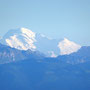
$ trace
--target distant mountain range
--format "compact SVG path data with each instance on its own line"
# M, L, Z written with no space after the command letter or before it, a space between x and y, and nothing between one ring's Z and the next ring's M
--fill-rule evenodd
M83 63L89 61L90 61L90 46L85 46L80 48L78 51L68 55L60 55L56 57L48 57L44 54L38 51L34 51L27 49L29 50L20 50L13 48L12 48L9 46L4 45L0 44L0 62L1 64L6 63L12 62L15 61L16 62L17 61L31 59L29 60L34 59L36 59L43 60L41 59L45 60L43 59L47 60L58 59L56 60L62 61L66 63L72 64Z
M27 50L29 49L33 51L37 51L37 50L45 54L50 57L55 57L59 55L65 55L70 54L74 52L77 52L81 47L81 46L73 42L68 40L68 39L65 38L60 40L50 38L42 34L35 33L28 29L24 28L18 28L20 29L16 29L8 31L0 41L2 44L7 45L13 48L15 48L21 50Z
M88 47L83 47L77 52L73 53L69 55L61 55L57 57L51 58L53 57L46 57L41 53L37 51L25 50L27 51L22 50L14 49L16 48L11 48L11 47L0 44L0 90L90 90L90 46Z
M3 44L0 44L0 63L5 63L21 60L31 59L34 58L34 59L36 58L43 59L41 58L46 59L47 57L47 59L51 58L50 59L54 58L61 61L72 64L83 63L87 61L89 61L90 57L89 52L90 54L90 47L88 46L81 46L77 44L73 43L75 42L69 41L69 40L65 38L61 40L52 39L42 34L38 34L33 32L32 31L25 28L19 28L21 29L11 30L5 34L5 35L0 41Z
M36 34L28 29L22 28L21 29L13 30L10 31L2 38L0 46L0 90L90 90L90 46L81 46L65 38L66 39L58 40L49 38L42 34Z

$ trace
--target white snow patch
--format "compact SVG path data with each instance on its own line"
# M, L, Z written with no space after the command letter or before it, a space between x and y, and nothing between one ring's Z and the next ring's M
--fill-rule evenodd
M50 57L57 57L57 55L53 52L55 51L50 51L48 52L50 55Z
M7 41L6 42L10 47L15 48L22 50L26 50L26 47L23 45L24 44L17 39L17 35L13 35L15 36L10 36L10 38L5 40Z

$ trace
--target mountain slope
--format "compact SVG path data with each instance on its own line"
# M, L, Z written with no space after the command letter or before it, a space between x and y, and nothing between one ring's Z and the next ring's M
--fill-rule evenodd
M69 55L61 55L57 57L57 59L65 62L66 63L74 64L83 63L90 61L90 46L85 46L81 47L78 51L73 53Z
M15 49L16 48L12 48L8 46L0 44L0 64L8 63L22 60L25 60L29 58L30 59L34 59L32 58L36 59L34 58L40 59L44 57L44 54L40 53L41 52L28 50L27 51Z
M54 39L52 39L44 35L40 34L36 34L36 41L38 42L35 42L35 46L38 48L36 49L44 53L48 56L56 57L58 55L59 55L60 50L59 49L57 46L59 41L60 40ZM55 55L56 56L54 56L54 55Z

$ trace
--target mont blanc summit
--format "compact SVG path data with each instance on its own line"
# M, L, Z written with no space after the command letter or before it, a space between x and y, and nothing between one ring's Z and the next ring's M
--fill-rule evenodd
M25 28L19 28L21 29L12 30L8 31L4 36L2 40L2 43L11 47L14 48L21 50L26 50L31 49L32 50L36 48L34 44L35 40L36 42L35 37L35 33L30 30L29 30Z
M27 49L33 50L37 50L47 55L47 56L56 57L57 55L61 55L70 54L74 52L77 52L81 47L81 46L73 42L68 40L69 39L64 38L63 40L59 40L50 38L42 34L40 34L33 32L33 31L26 28L18 28L20 29L9 30L4 36L1 40L1 43L5 45L7 45L13 48L15 48L21 50L29 50Z

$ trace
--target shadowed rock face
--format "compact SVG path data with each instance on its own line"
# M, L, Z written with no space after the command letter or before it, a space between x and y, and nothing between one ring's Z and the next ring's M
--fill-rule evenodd
M84 46L76 52L69 55L61 55L57 57L57 59L63 61L67 63L74 64L80 63L84 63L88 61L90 61L90 46Z
M21 60L25 60L29 58L29 59L36 58L42 58L45 56L43 54L38 51L34 51L28 50L27 51L15 49L16 48L11 48L11 47L0 44L0 64L13 62Z

